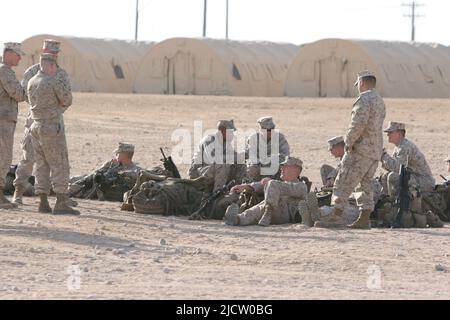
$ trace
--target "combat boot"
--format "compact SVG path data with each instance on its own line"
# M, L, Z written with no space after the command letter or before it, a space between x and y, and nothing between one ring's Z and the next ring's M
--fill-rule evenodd
M14 203L22 205L23 203L23 199L22 201L23 194L25 190L25 187L21 185L16 185L12 201Z
M224 220L225 220L225 224L232 226L236 226L239 225L240 220L239 217L239 206L235 203L231 203L233 204L229 205L225 213Z
M346 226L349 228L354 229L366 229L366 230L371 228L370 223L370 216L372 212L372 210L367 210L367 209L361 211L357 220L351 224Z
M344 213L342 209L335 208L335 210L334 214L328 216L323 218L322 217L320 221L316 221L314 224L314 227L321 228L343 228L345 227L345 223L343 217Z
M52 209L48 201L48 195L46 194L39 194L40 200L38 210L38 212L43 213L52 213Z
M300 200L298 206L299 213L301 217L302 221L302 224L308 226L308 227L312 227L314 224L313 219L312 221L311 215L308 208L307 204L305 200Z
M67 201L68 206L73 207L74 207L78 206L78 202L77 201L72 199L69 197L68 196Z
M58 215L79 215L80 213L79 211L75 210L68 205L68 194L58 193L56 195L56 202L55 206L53 210L53 214Z
M444 224L440 219L438 215L431 211L428 211L426 214L427 224L432 228L441 228L445 225Z
M13 209L18 207L18 205L14 203L11 203L4 195L4 188L2 187L0 187L0 209Z
M273 206L269 204L265 204L264 209L264 213L261 219L259 220L258 225L261 226L266 227L270 225L271 223L273 208Z

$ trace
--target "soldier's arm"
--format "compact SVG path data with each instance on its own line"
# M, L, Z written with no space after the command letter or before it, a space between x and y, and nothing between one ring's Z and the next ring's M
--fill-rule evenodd
M353 146L355 142L359 139L363 131L367 124L369 117L369 107L364 103L363 99L360 99L353 108L351 122L346 134L345 139L345 144L348 146Z
M407 149L401 148L396 152L395 157L389 155L385 153L382 158L382 167L388 171L397 172L399 172L401 164L406 164L407 162L407 158L409 153Z
M11 70L6 71L6 70L1 72L0 76L0 80L3 87L10 97L11 97L18 102L20 102L25 101L26 97L25 89L21 86L20 82L17 79L14 72Z
M274 180L273 180L271 184L279 184L281 191L280 189L280 194L288 196L297 197L306 196L307 192L307 187L305 183L303 182L285 182Z
M290 147L285 137L285 136L280 134L279 153L285 157L290 155Z
M54 90L60 103L61 107L66 108L72 105L72 94L69 88L65 87L64 83L56 78L55 81Z

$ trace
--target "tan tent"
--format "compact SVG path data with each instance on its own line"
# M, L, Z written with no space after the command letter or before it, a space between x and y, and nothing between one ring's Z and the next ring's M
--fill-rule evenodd
M352 40L326 39L304 45L290 66L286 79L285 92L286 96L305 97L348 97L357 95L357 90L353 86L358 71L365 69L373 70L377 76L379 90L384 97L425 98L450 98L450 51L448 47L436 44Z
M225 40L205 39L173 38L164 41L154 46L142 61L135 83L135 91L139 93L173 94L212 95L254 96L283 96L283 84L288 66L298 51L298 46L290 44L283 44L264 42L241 42Z
M30 66L39 62L39 58L44 39L54 39L61 42L61 51L58 58L58 64L67 71L71 78L72 87L74 91L89 92L98 92L131 93L136 75L141 59L150 49L153 43L118 40L113 40L86 38L66 37L50 35L39 35L26 39L22 44L22 50L27 54L20 63L16 71L19 78L23 76L24 71Z

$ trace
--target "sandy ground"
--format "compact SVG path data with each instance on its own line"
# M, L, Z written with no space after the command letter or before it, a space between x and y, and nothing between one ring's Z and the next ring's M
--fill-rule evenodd
M267 228L253 227L228 227L217 221L189 221L181 217L146 216L120 212L116 203L81 200L79 206L81 217L59 217L37 214L37 198L25 198L25 205L14 211L0 211L0 298L7 299L128 299L366 299L450 299L450 224L441 229L420 229L398 230L374 229L367 231L309 229L301 225L272 226ZM112 156L112 151L118 141L130 141L136 145L135 159L143 168L159 165L159 146L175 147L170 137L175 128L193 131L194 120L204 121L204 129L212 129L219 118L233 118L239 128L256 128L256 118L272 114L278 126L287 136L293 154L305 162L305 174L318 186L319 182L319 167L323 162L336 163L327 152L326 139L343 133L349 122L352 99L315 99L159 96L129 95L76 94L73 107L65 114L72 175L88 172ZM450 129L450 100L411 100L387 99L387 119L407 122L408 135L424 152L437 179L445 170L443 159L450 151L448 136ZM21 104L20 117L16 133L15 162L20 158L19 142L27 106ZM183 175L189 165L179 165Z

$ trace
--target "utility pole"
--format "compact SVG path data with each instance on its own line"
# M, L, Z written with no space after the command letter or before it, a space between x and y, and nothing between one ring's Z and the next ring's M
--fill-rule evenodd
M226 38L228 41L228 29L229 13L229 0L226 0Z
M206 37L206 25L207 9L207 0L204 0L204 11L203 28L203 37Z
M138 39L138 30L139 14L139 0L136 0L136 11L135 28L135 41L139 40Z
M404 17L412 18L411 19L411 41L415 42L415 19L420 17L424 17L424 15L420 15L416 14L416 8L423 6L425 5L423 4L419 4L414 1L413 2L404 4L402 4L402 6L411 8L411 14L405 14Z

